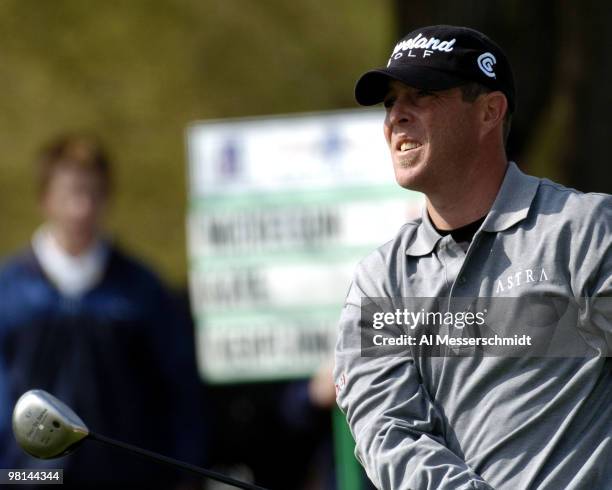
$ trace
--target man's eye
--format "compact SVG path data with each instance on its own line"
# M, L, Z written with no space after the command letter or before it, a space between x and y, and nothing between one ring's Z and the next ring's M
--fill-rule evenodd
M388 98L383 101L384 108L391 108L393 105L395 101L395 99L393 98Z
M434 95L432 91L426 90L421 90L417 91L417 96L420 97L424 97Z

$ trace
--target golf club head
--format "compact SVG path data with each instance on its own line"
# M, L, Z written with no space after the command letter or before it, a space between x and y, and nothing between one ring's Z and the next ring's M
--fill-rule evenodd
M18 443L25 452L37 458L50 459L62 456L71 452L77 444L89 435L89 429L73 410L55 397L43 390L35 389L24 393L17 402L13 411L12 424L14 435Z

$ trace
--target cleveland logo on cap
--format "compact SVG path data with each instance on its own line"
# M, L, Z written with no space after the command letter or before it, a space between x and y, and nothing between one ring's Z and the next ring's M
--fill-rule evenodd
M387 64L388 67L393 60L397 60L403 57L405 53L403 52L408 51L405 56L412 57L417 57L412 52L413 49L424 49L422 56L424 58L431 55L435 51L451 52L454 48L453 46L457 39L442 41L440 39L433 37L428 38L419 33L416 37L403 40L397 43L393 51Z

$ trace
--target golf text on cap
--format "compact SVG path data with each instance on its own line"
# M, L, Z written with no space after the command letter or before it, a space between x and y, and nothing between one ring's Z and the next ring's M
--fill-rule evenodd
M407 56L410 57L417 57L412 52L413 49L424 49L422 56L424 58L430 56L435 51L451 52L454 48L455 39L443 41L434 37L429 38L423 37L420 32L416 37L401 41L396 45L387 64L387 68L393 60L397 60L403 57L405 51L408 51Z
M492 78L496 78L495 71L494 73L493 67L496 63L496 58L491 52L487 52L482 54L478 57L477 62L478 66L483 73L487 76Z

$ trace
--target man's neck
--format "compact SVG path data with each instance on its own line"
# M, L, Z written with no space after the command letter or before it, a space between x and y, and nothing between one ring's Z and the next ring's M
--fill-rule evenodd
M435 227L441 230L452 230L473 222L485 216L491 209L502 183L507 167L507 162L504 158L504 162L490 162L490 164L472 168L462 181L449 182L445 188L434 194L427 194L427 211Z

